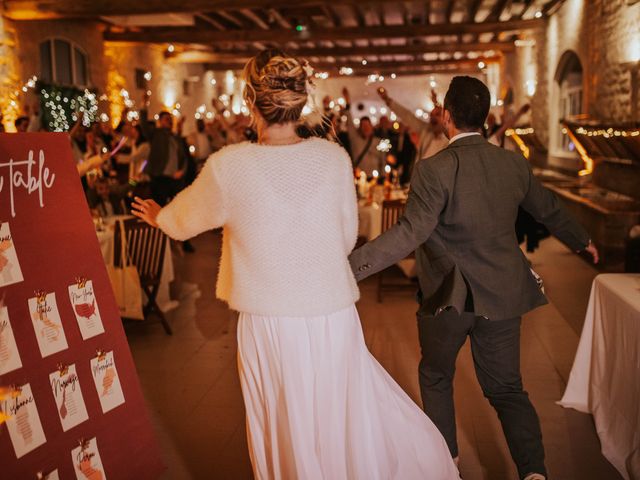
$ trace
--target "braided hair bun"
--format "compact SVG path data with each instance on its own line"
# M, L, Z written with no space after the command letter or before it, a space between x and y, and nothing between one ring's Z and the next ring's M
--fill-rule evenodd
M250 60L244 68L243 77L246 83L244 94L244 98L248 105L254 107L268 124L278 124L298 121L308 98L307 87L309 79L305 69L306 63L277 49L271 49L263 51Z

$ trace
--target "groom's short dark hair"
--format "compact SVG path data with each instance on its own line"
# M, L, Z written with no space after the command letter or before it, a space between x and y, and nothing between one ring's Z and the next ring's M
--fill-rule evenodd
M455 126L460 130L476 130L482 128L490 109L490 94L486 85L481 81L475 78L467 76L457 76L452 79L444 100L444 109L449 111Z

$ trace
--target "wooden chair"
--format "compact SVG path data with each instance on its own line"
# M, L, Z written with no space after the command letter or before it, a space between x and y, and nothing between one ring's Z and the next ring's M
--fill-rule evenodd
M406 200L384 200L382 204L382 212L381 233L383 233L393 226L400 218L404 213L406 205ZM378 303L383 303L383 291L397 291L410 289L415 290L415 285L413 282L407 283L386 283L383 281L386 269L378 273L377 297ZM415 254L411 253L407 258L415 258Z
M126 244L131 261L137 268L142 288L147 297L147 302L142 309L146 320L153 312L158 316L167 334L172 335L172 330L166 318L157 303L157 296L161 280L167 237L160 229L153 227L135 218L124 220L124 230L126 238ZM114 259L118 259L115 264L120 264L120 228L115 228Z

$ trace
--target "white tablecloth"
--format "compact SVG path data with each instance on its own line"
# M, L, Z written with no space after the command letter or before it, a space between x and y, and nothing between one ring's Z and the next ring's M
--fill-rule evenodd
M173 261L170 244L170 240L167 238L162 270L161 281L156 299L159 307L164 313L178 306L179 302L170 298L170 284L174 279L174 270ZM115 216L106 220L104 230L96 232L104 260L106 265L113 265L114 238L114 227L116 218L132 218L130 217Z
M359 236L366 238L369 242L381 234L382 224L382 209L380 205L374 202L368 204L364 201L360 201L358 209L359 221ZM416 277L416 263L414 258L404 259L397 263L398 266L408 278L412 278Z
M593 415L603 454L617 469L625 479L640 480L640 274L601 274L594 279L583 330L567 387L560 404Z

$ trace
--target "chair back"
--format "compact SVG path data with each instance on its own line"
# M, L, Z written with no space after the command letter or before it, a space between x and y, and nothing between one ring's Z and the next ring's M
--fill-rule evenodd
M382 212L381 233L383 233L393 226L400 218L404 213L406 205L406 200L400 199L394 200L384 200L382 204Z
M167 241L167 237L160 229L153 227L142 221L136 218L124 220L124 228L128 258L137 269L142 285L159 285L162 273L163 263ZM121 262L121 252L120 229L117 225L115 229L114 250L114 262L118 267Z

